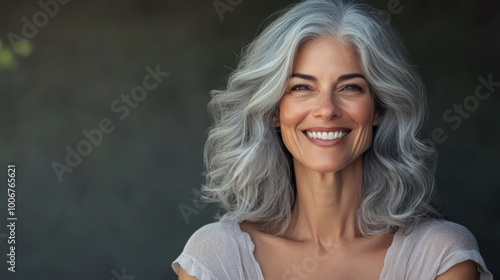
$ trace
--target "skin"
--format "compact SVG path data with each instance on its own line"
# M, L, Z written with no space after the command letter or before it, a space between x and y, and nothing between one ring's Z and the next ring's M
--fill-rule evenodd
M262 230L258 224L247 222L240 223L241 229L250 235L255 245L254 254L266 279L379 279L387 250L392 243L393 235L362 237L356 230L356 214L359 207L362 191L362 175L363 153L372 145L373 127L378 124L379 118L369 84L363 76L358 54L352 46L341 42L333 37L319 37L309 41L300 48L294 62L293 73L288 82L287 89L279 105L279 116L275 121L275 126L280 127L283 142L293 157L297 194L292 214L292 222L283 236L277 237ZM454 266L436 279L478 279L475 263L469 261ZM326 141L310 139L305 131L348 131L343 139ZM197 279L188 275L181 268L178 279Z

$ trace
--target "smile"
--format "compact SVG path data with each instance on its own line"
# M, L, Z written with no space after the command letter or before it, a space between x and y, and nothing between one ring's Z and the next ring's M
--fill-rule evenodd
M325 132L318 132L306 131L307 138L308 137L313 139L330 140L334 140L342 138L346 136L349 132L350 131L345 131Z

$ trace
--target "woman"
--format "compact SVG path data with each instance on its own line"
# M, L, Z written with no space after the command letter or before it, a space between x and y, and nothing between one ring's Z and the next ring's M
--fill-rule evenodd
M462 226L439 219L440 215L429 203L434 185L435 156L433 150L419 139L417 135L425 115L425 94L419 78L410 66L400 39L377 11L364 5L339 1L314 0L302 2L285 11L247 48L238 68L231 74L226 90L214 91L209 108L215 120L206 144L205 160L207 170L204 191L207 199L220 203L225 212L220 221L203 227L190 238L183 252L172 264L180 279L478 279L493 279L479 253L476 241L470 232Z

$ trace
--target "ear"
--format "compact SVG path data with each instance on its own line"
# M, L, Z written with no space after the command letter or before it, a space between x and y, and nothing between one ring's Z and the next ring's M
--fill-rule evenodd
M381 114L380 110L378 109L376 109L373 122L373 126L378 126L380 124Z
M279 111L279 107L277 107L274 112L273 115L272 122L273 120L273 125L275 128L279 128L280 126Z
M280 125L279 116L277 115L278 116L274 116L273 119L273 126L276 128L280 127Z

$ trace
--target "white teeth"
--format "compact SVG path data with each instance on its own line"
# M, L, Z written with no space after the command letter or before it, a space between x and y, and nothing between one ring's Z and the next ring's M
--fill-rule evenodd
M333 140L345 137L346 136L348 132L346 131L326 132L313 132L307 131L307 136L314 139L331 140Z

